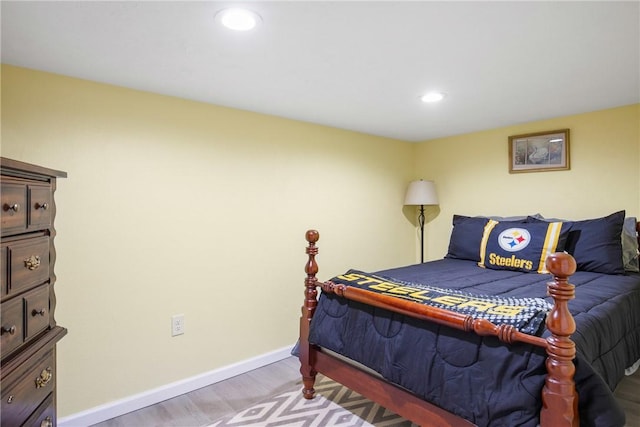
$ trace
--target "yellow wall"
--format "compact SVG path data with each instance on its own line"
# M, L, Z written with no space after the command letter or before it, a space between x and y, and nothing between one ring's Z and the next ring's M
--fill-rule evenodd
M438 208L430 208L431 219L427 226L427 258L439 258L446 254L451 228L452 214L475 215L524 215L538 213L543 215L575 219L600 217L622 209L630 216L640 216L640 104L530 123L430 141L417 145L416 160L417 175L436 181L440 204ZM508 174L508 136L564 128L570 128L570 170L562 171Z
M68 171L69 177L58 184L57 322L70 330L59 345L58 382L59 417L65 416L293 344L296 339L304 273L304 231L312 227L321 230L319 262L323 279L352 267L371 271L411 263L420 255L414 227L415 209L401 206L407 183L416 177L435 180L441 205L427 208L426 258L440 258L446 253L453 213L510 215L540 213L544 215L577 218L601 216L623 208L631 215L640 216L640 104L414 144L110 86L2 65L2 156ZM571 129L571 171L508 174L507 136L561 128ZM179 313L186 315L186 335L170 338L170 316Z
M410 167L414 146L408 143L141 92L2 65L2 156L67 171L69 179L61 180L57 194L57 322L70 330L59 345L58 384L59 416L64 416L294 344L303 296L305 229L316 228L321 231L319 263L323 279L349 268L380 269L414 261L414 229L403 212L402 201L407 183L414 178ZM170 337L170 316L185 313L186 335Z

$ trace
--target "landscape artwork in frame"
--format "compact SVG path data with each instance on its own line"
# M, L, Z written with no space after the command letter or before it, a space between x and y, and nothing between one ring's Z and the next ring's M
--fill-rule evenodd
M509 141L509 173L549 171L567 170L570 168L569 157L569 129L557 130L510 136Z

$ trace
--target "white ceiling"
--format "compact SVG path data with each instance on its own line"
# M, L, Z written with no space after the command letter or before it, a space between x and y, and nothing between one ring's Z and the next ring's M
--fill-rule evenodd
M4 63L178 97L410 141L419 141L640 102L640 1L536 2L337 1L227 2L146 1L106 2L86 1L1 1L1 56ZM217 11L242 2L262 16L263 23L251 33L237 33L218 27L213 20ZM433 88L448 93L439 104L423 104L418 97Z

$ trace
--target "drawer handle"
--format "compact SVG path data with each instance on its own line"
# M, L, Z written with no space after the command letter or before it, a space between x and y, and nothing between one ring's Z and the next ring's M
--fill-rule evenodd
M40 257L36 255L33 255L28 258L24 260L25 266L27 268L30 270L36 270L40 265Z
M40 204L41 203L36 203L35 206L36 210L37 209L47 210L49 206L48 203L44 203Z
M41 422L40 427L53 427L53 422L51 417L49 416L48 416Z
M7 404L9 404L13 403L15 397L13 396L15 395L9 395L7 399Z
M43 316L44 316L46 312L44 308L43 308L39 310L34 309L33 311L32 309L32 316L34 317L38 315Z
M47 368L42 370L42 371L35 381L36 385L36 388L41 388L46 386L51 380L53 376L52 373L52 369L53 368L49 367Z
M9 204L5 204L3 208L4 208L5 211L11 211L18 212L20 209L20 205L16 203L10 205Z
M16 331L16 326L14 325L10 326L12 327L3 326L1 332L1 334L3 334L7 333L11 335L14 335Z

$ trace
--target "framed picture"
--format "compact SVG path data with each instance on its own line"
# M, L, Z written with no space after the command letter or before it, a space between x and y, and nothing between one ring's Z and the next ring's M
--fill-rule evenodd
M549 171L567 170L570 168L569 157L569 129L557 130L510 136L509 139L509 173Z

